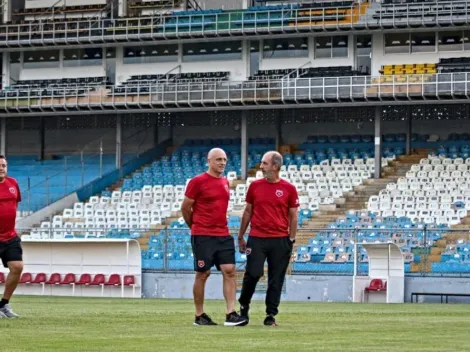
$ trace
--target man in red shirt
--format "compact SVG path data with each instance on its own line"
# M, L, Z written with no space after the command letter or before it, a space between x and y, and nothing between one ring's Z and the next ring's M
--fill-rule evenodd
M7 176L7 159L2 155L0 155L0 257L5 268L9 268L9 273L6 280L4 293L0 305L0 318L10 318L19 317L11 309L9 302L18 284L23 268L21 240L16 234L15 227L17 207L17 203L21 201L21 196L18 184L16 180Z
M268 268L268 287L266 297L266 317L263 325L276 326L275 316L277 315L280 302L282 288L287 270L291 257L296 235L299 202L297 190L292 184L280 178L279 174L283 161L282 156L277 152L268 152L262 157L261 168L264 178L255 181L250 184L246 197L246 206L242 218L238 238L240 252L246 253L247 261L241 294L239 298L241 316L248 318L249 306L257 284L264 273L264 264L267 258ZM244 241L244 235L250 222L251 226L248 241Z
M240 317L235 310L236 290L235 247L233 238L229 233L227 221L227 212L230 195L230 187L229 182L223 175L227 161L226 153L222 149L214 148L208 154L208 171L193 178L187 186L184 200L182 204L182 212L185 222L191 230L191 241L194 259L194 268L196 274L193 292L196 314L194 325L217 325L204 311L204 291L206 281L210 274L210 270L213 265L223 273L223 291L227 306L225 326L241 326L246 325L248 319Z

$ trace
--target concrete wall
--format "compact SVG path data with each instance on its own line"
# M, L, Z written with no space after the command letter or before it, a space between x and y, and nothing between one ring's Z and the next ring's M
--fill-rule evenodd
M286 291L281 299L285 301L340 302L352 302L352 276L331 276L309 275L292 275L286 277ZM159 273L143 272L143 298L159 298L192 299L192 288L195 274L181 273ZM416 277L405 277L405 302L410 302L411 292L439 292L470 293L470 278L434 277L430 278ZM205 299L223 299L222 286L222 276L217 273L213 273L206 283ZM440 302L440 297L421 296L419 302L432 303ZM450 297L448 303L470 303L470 298L458 298ZM256 293L254 297L255 300L264 300L265 295Z

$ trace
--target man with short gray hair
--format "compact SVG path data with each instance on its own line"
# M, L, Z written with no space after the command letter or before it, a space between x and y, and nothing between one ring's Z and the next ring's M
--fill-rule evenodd
M260 167L264 177L251 183L246 196L246 206L242 218L238 237L240 253L246 253L247 261L241 294L239 298L240 308L240 315L248 319L249 306L259 280L264 275L264 264L267 259L268 265L268 287L266 297L266 317L263 325L272 326L277 326L275 317L278 313L282 289L296 236L299 201L297 191L294 185L280 178L280 171L283 161L282 155L275 151L264 154ZM243 236L251 222L251 227L248 240L246 243Z

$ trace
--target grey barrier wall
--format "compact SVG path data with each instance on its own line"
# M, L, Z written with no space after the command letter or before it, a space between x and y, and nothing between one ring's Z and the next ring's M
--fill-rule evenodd
M352 302L352 276L294 275L289 275L286 279L286 291L282 296L282 300L287 301L316 302ZM192 288L195 274L187 273L171 273L143 272L143 298L152 298L192 299ZM411 302L411 292L435 292L458 293L470 293L470 278L458 277L405 277L405 302ZM222 286L222 274L213 272L207 282L205 293L207 299L223 299ZM440 296L420 296L418 302L423 303L440 303ZM470 303L470 297L449 297L449 303ZM255 293L254 300L264 301L264 293Z

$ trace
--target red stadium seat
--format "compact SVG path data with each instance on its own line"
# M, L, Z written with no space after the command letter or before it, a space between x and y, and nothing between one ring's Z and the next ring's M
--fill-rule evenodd
M45 284L47 280L46 274L44 273L38 273L34 279L34 280L31 281L31 284L41 284L42 286L42 294L44 294L45 286Z
M380 279L372 279L368 287L365 288L365 291L370 292L379 292L386 291L387 288L386 284L386 282L384 286L384 282Z
M47 280L46 274L44 273L38 273L34 279L31 283L36 284L42 284L46 282Z
M52 285L59 285L61 281L61 275L58 273L53 273L50 277L45 283L45 284Z
M124 286L128 286L133 288L133 297L135 297L135 289L137 285L135 281L135 276L133 275L125 275L123 279L123 284Z
M60 283L62 285L64 285L75 284L76 280L76 278L75 274L71 273L67 273L64 278Z
M64 278L60 283L60 285L72 285L72 294L74 297L75 289L76 278L75 274L71 273L67 273Z
M91 280L91 275L87 273L85 273L81 275L79 279L75 284L78 285L89 285L91 283L92 279Z
M19 284L30 284L33 280L32 274L30 273L23 273L20 279Z
M109 286L117 286L121 285L121 279L120 275L116 274L111 274L108 280L104 285Z
M96 274L93 279L90 283L89 285L96 286L103 285L105 282L105 276L102 274Z
M0 272L0 283L5 283L6 279L5 281L5 274L2 272Z

